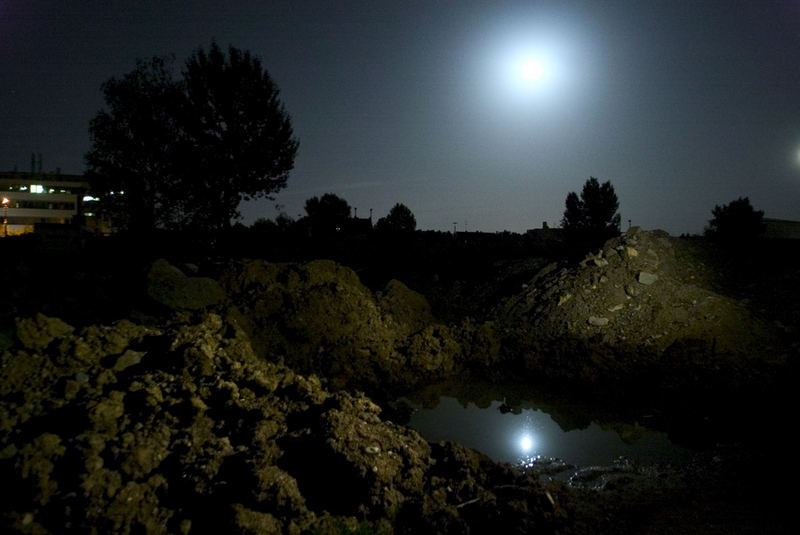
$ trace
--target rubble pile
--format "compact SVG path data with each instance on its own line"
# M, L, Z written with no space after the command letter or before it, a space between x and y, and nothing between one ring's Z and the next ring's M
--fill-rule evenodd
M625 234L609 241L598 251L587 255L579 265L548 264L516 294L495 309L495 320L504 326L506 347L524 361L528 368L546 370L550 374L590 381L626 376L643 378L669 370L685 372L695 365L708 371L735 374L746 369L748 373L762 364L780 364L786 357L775 325L753 315L747 303L715 292L711 283L711 270L683 251L681 242L662 231L643 231L634 227Z

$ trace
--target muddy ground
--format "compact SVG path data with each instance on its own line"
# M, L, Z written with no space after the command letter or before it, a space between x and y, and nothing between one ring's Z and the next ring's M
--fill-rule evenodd
M469 279L410 275L419 292L397 279L371 276L369 288L353 269L329 260L294 263L212 258L192 262L188 258L120 260L99 252L92 270L43 270L41 261L64 256L17 254L4 276L15 281L3 310L0 379L0 512L5 533L786 533L791 525L790 495L782 490L791 473L792 447L786 436L796 377L799 262L792 244L773 244L748 251L718 251L712 244L633 229L577 262L538 257L499 260ZM403 409L392 401L402 393L461 373L546 383L628 416L644 410L657 415L657 425L699 448L695 460L684 466L639 466L629 462L585 471L570 485L549 479L548 474L498 463L454 443L430 444L403 424Z

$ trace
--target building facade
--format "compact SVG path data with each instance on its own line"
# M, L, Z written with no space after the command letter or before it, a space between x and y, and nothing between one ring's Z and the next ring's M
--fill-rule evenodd
M3 235L20 234L33 231L37 224L72 224L93 227L91 205L95 199L89 193L89 184L82 175L69 175L58 173L33 173L13 171L0 173L0 195L2 199Z

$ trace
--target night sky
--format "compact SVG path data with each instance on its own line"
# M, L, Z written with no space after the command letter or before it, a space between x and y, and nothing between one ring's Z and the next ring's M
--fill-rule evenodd
M745 196L768 217L800 220L800 2L796 1L493 1L164 1L77 1L0 0L0 170L30 170L30 153L42 153L44 171L84 173L89 121L103 105L101 83L132 70L136 59L174 53L178 69L191 52L216 40L223 48L230 44L258 55L279 87L301 146L288 185L274 199L242 205L244 224L285 211L297 218L307 198L332 192L346 199L362 218L373 208L376 220L401 201L417 216L418 228L443 230L520 231L560 222L567 192L579 190L590 176L612 181L618 195L623 223L664 229L675 235L702 232L714 206Z

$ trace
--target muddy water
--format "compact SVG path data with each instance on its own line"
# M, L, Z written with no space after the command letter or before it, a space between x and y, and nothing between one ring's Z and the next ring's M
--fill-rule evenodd
M652 415L644 414L633 420L621 419L598 409L596 405L581 403L555 393L520 385L497 386L471 379L467 382L439 385L410 395L405 399L413 410L408 424L429 441L452 440L483 452L494 460L527 465L538 460L547 461L558 459L567 464L579 467L611 464L621 457L632 461L649 464L676 463L689 458L691 451L672 442L667 434L647 427Z

